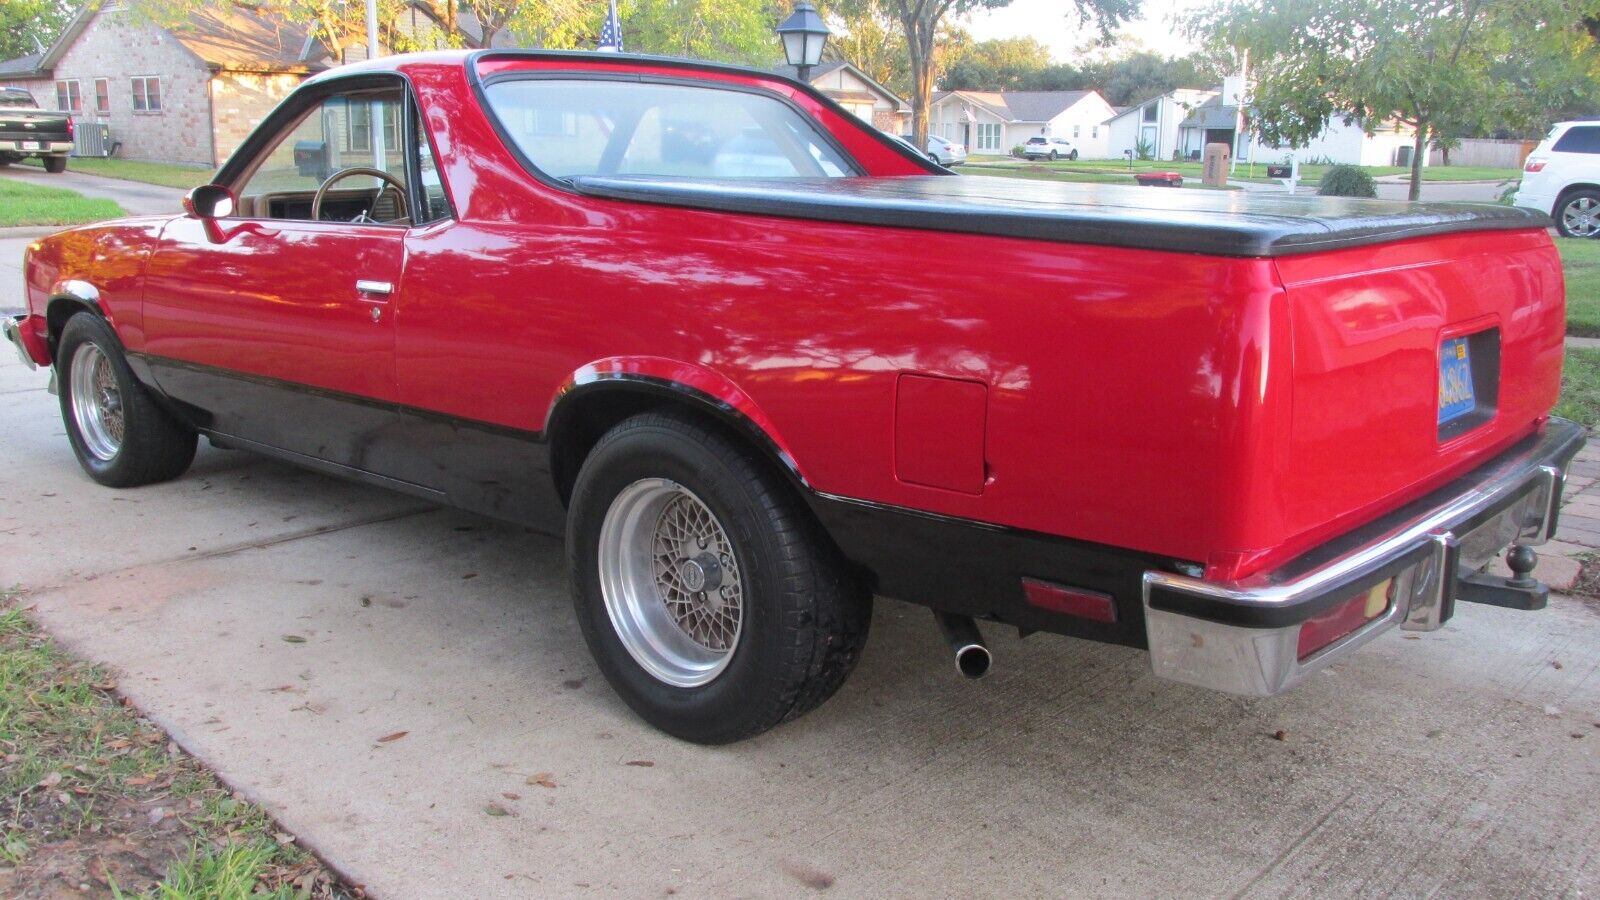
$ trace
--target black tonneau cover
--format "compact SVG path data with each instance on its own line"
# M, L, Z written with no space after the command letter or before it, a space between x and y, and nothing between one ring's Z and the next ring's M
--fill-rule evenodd
M1544 228L1551 224L1545 215L1529 210L1491 204L1433 203L1296 196L1272 192L1206 190L1055 182L978 176L929 176L748 180L634 176L578 176L569 181L579 193L613 199L764 215L1229 256L1272 257L1367 245L1427 235L1480 230Z

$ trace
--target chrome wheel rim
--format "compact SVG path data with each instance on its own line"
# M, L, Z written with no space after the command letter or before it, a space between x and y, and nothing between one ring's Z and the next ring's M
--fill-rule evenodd
M85 343L79 347L72 360L69 378L71 407L79 435L88 452L100 461L109 461L117 455L124 439L125 423L122 398L110 360L95 344Z
M685 487L667 479L652 478L635 481L615 497L601 526L598 560L601 591L613 629L632 658L657 679L675 687L696 687L710 682L728 666L742 633L743 597L741 574L728 532L703 501Z
M1593 237L1600 233L1600 200L1586 196L1571 200L1562 210L1563 224L1568 233L1577 237Z

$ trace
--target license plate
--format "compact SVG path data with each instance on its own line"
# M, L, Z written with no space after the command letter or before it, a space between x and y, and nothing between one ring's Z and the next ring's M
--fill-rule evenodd
M22 149L42 150L46 147L43 141L34 141L32 142L22 142L23 145Z
M1473 412L1476 403L1467 338L1456 338L1442 342L1440 350L1438 401L1438 424L1444 424Z

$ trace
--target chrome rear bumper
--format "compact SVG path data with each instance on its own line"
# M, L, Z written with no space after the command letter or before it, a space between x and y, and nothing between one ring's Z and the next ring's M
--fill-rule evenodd
M1452 615L1463 578L1479 571L1511 543L1541 544L1555 533L1566 466L1586 441L1587 430L1565 419L1551 418L1542 431L1442 489L1271 572L1228 584L1150 570L1144 577L1143 603L1151 662L1157 675L1192 684L1245 695L1271 695L1289 688L1397 624L1412 630L1434 630ZM1392 577L1392 600L1382 614L1346 636L1302 658L1299 651L1300 630L1306 621Z
M20 328L21 323L26 320L27 316L8 316L0 317L0 331L12 345L24 364L30 369L36 369L37 365L30 355L21 335Z

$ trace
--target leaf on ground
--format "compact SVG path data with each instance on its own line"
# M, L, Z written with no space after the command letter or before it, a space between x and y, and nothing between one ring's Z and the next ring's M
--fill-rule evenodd
M52 771L41 780L37 786L47 789L52 788L59 784L62 780L63 776L59 771Z
M400 739L408 735L408 731L402 730L377 738L377 743L389 743Z
M282 640L289 643L294 643L298 644L302 643L306 643L306 638L302 636L293 634L282 635Z
M161 822L163 818L167 815L167 811L161 807L154 807L149 812L147 816L147 820L150 825L155 825Z
M521 799L521 795L514 792L503 792L502 797L509 800L515 801Z
M146 775L128 777L124 783L129 786L142 786L150 784L154 781L154 777Z
M484 807L484 812L488 815L494 817L506 817L515 815L512 811L498 803L492 802Z
M276 842L280 845L288 845L294 843L296 840L295 836L284 832L275 832L273 836Z
M655 765L654 761L648 760L630 760L624 765L638 767L652 767Z
M530 785L535 785L551 789L558 787L552 777L552 773L545 772L528 776L526 783Z

